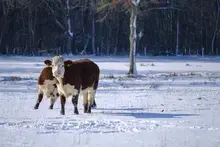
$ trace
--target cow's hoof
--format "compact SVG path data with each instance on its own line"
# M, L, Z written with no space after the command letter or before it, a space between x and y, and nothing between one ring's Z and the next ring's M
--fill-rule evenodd
M95 103L95 100L91 106L92 108L96 108L97 106L96 102Z
M51 105L50 104L49 109L53 109L53 105Z
M84 106L84 113L87 113L87 109L88 105L86 103Z
M34 107L34 109L38 109L39 105L40 104L36 104Z
M97 108L97 105L92 105L91 108Z
M79 114L78 110L75 109L74 112L74 114L78 115Z
M65 112L63 111L60 112L61 115L65 115Z

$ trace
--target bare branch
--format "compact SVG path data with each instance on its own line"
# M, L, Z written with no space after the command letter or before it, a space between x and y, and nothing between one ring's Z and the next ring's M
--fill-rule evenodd
M170 9L181 10L179 8L173 7L167 6L169 7L157 7L153 8L149 8L145 11L159 10L163 10Z
M101 6L98 7L97 11L99 12L104 10L110 6L111 6L111 3L102 3Z
M131 0L132 4L136 6L137 7L140 2L140 0Z
M55 15L55 12L54 11L50 6L45 0L42 0L47 6L52 14L53 14L53 16L55 20L55 21L60 28L65 31L66 31L66 29L57 19Z
M105 16L100 19L99 19L95 22L100 22L104 21L107 17L109 13L109 10L105 15Z

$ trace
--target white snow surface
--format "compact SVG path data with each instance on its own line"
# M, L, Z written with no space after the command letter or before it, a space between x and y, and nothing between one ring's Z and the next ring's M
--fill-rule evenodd
M97 108L93 109L91 114L83 114L82 98L79 99L79 115L74 115L71 99L67 99L65 116L60 115L60 100L57 100L53 110L49 109L49 100L44 98L38 110L34 110L33 108L37 99L37 79L44 65L43 61L52 57L33 57L11 56L0 56L0 147L220 147L220 57L137 57L137 69L139 75L135 78L128 78L126 74L129 68L129 57L121 57L65 56L66 59L74 59L88 58L96 62L99 66L101 70L101 75L98 89L96 95Z

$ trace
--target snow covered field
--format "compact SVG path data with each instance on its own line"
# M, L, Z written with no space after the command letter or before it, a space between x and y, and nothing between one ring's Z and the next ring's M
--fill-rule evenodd
M220 58L180 57L138 57L137 67L139 74L138 78L127 78L126 74L129 65L128 58L124 57L89 57L99 65L101 70L101 77L96 97L97 108L92 110L92 114L83 114L82 99L79 100L79 115L74 115L72 105L70 99L67 100L65 117L60 115L60 102L58 99L53 110L49 110L49 100L44 98L38 110L34 110L33 108L37 98L37 78L41 70L44 66L43 61L49 57L21 57L17 56L13 57L0 56L0 147L79 147L77 146L86 147L220 147ZM71 59L78 59L83 57L73 57L65 57Z

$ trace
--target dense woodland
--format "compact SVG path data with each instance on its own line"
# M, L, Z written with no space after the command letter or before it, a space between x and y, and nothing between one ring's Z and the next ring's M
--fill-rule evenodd
M55 54L85 54L108 55L125 55L129 54L129 32L130 6L128 0L126 0L122 3L118 3L117 0L0 0L0 54L40 55ZM216 55L220 54L220 0L140 0L137 11L138 15L137 20L137 48L136 53L144 55L174 55L178 54L185 55L203 55Z

